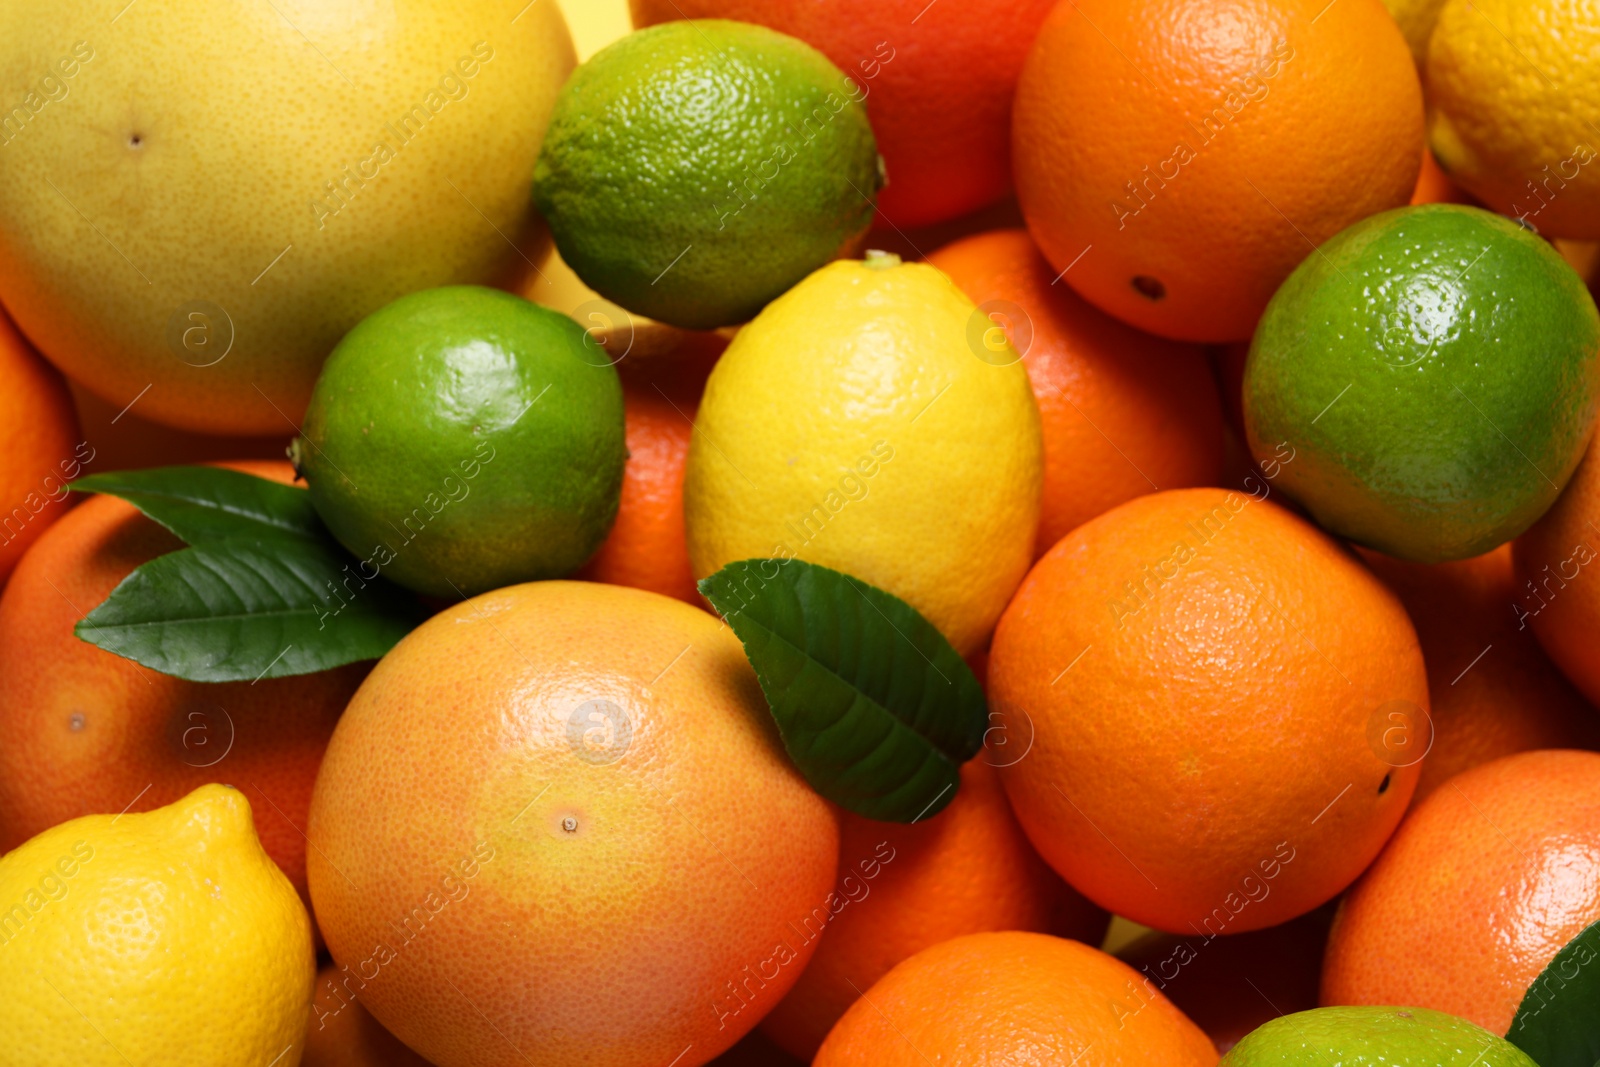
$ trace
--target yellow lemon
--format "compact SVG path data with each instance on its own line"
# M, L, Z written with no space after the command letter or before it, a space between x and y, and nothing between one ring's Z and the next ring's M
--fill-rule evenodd
M1042 446L1038 412L1024 366L987 310L979 310L935 268L872 252L866 261L837 261L812 274L769 306L737 335L709 378L689 451L684 492L688 547L697 578L733 561L750 558L798 558L844 571L901 597L922 612L964 654L980 648L1029 565L1040 505Z
M164 1067L293 1067L299 1062L314 974L310 919L290 883L263 850L255 834L248 803L239 791L216 784L203 786L176 803L147 813L82 816L39 834L0 860L0 1067L32 1067L45 1062L90 1067L160 1064Z
M1429 138L1435 157L1450 177L1497 211L1519 219L1546 236L1592 240L1600 237L1600 62L1600 0L1449 0L1440 12L1427 52L1426 81L1430 107Z
M1440 11L1446 0L1383 0L1386 7L1399 26L1419 67L1425 63L1430 38Z

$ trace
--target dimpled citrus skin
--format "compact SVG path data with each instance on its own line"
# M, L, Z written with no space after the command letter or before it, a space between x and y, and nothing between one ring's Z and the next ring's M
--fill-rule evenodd
M7 994L0 1006L0 1065L15 1067L52 1063L107 1067L157 1063L177 1067L299 1063L315 968L309 916L292 888L255 839L248 800L231 787L211 783L166 807L144 813L86 816L49 829L0 859L0 907L8 908L0 948L0 977Z
M710 376L696 422L685 474L685 511L690 559L699 578L741 559L794 557L843 571L907 600L965 655L981 646L1030 563L1039 513L1043 449L1038 411L1025 368L1010 356L990 363L976 354L987 321L944 275L930 266L881 257L829 264L773 303L735 338Z
M1375 715L1393 700L1425 711L1429 695L1416 637L1399 601L1333 539L1273 502L1222 489L1190 489L1140 496L1073 531L1035 565L1001 620L991 648L988 692L1008 724L1031 720L1036 738L1029 756L1000 771L1015 813L1042 856L1076 889L1114 913L1171 933L1232 934L1273 925L1315 908L1347 886L1377 853L1405 811L1419 768L1391 766L1369 734Z
M119 411L142 392L136 414L175 426L221 434L282 434L301 416L325 354L362 317L408 292L442 284L495 281L528 265L507 240L520 241L533 261L544 238L527 193L543 132L574 57L559 7L539 2L516 16L497 0L394 0L356 5L307 2L214 6L194 0L110 12L90 0L11 8L0 50L0 86L7 109L52 75L67 95L44 105L0 151L0 298L47 357ZM191 327L182 310L200 299L214 306L201 330L232 332L232 347L218 363L168 340ZM61 75L62 58L77 66L71 78Z
M960 5L930 4L925 0L757 0L629 0L635 25L642 27L673 19L718 17L762 24L807 41L822 51L867 93L867 109L890 180L879 196L879 211L897 227L919 227L957 218L1003 197L1009 186L1009 118L1016 82L1035 32L1055 0L964 0Z
M810 1060L832 1027L859 995L898 963L925 948L957 936L995 930L1032 930L1098 944L1105 934L1108 916L1068 887L1039 859L1015 820L993 767L982 761L988 753L962 765L960 791L945 810L919 823L904 825L874 821L848 813L842 815L838 895L843 905L799 982L762 1022L762 1030L795 1056Z
M927 262L945 272L973 300L989 308L1015 345L1029 338L1023 357L1040 410L1045 453L1042 508L1035 552L1039 556L1074 528L1110 508L1145 492L1217 483L1221 475L1223 453L1222 408L1204 349L1146 335L1104 314L1063 285L1052 284L1056 275L1025 230L1004 230L968 237L930 254Z
M602 543L616 515L626 456L622 389L609 359L571 318L508 293L482 287L454 286L412 293L372 314L348 334L330 354L291 452L323 521L349 551L393 581L433 596L460 598L521 581L563 577L580 567Z
M1587 0L1450 0L1440 11L1428 48L1429 140L1440 164L1456 181L1502 214L1523 218L1544 235L1591 240L1600 238L1600 171L1594 123L1600 122L1600 74L1592 58L1600 47L1600 1Z
M562 91L535 174L534 197L564 259L587 285L630 310L683 328L708 329L747 321L769 302L832 258L870 226L880 177L876 143L864 108L842 72L817 50L795 38L747 23L713 19L670 23L630 34L585 62Z
M1078 0L1058 4L1041 29L1017 87L1012 138L1018 198L1030 229L1063 281L1101 309L1143 330L1184 341L1221 342L1248 339L1273 292L1313 247L1357 220L1408 201L1420 170L1424 116L1418 74L1403 37L1378 0L1153 0Z
M1516 585L1508 609L1514 616L1519 630L1530 628L1552 660L1591 703L1600 702L1600 660L1592 636L1600 630L1600 582L1594 581L1593 566L1600 553L1600 461L1594 457L1600 446L1592 439L1585 458L1557 502L1513 545Z
M94 449L80 443L77 416L65 382L16 330L4 310L0 308L0 454L7 458L0 472L0 588L27 549L50 524L65 513L65 483L83 471L83 461L93 459Z
M388 1029L439 1067L512 1067L525 1064L623 1067L656 1062L698 1067L732 1044L784 995L815 948L817 922L825 920L838 856L838 825L828 806L790 767L739 641L710 614L659 594L585 582L544 582L502 589L454 607L423 624L382 660L341 719L319 777L310 820L312 896L333 958L368 979L360 1000Z
M1600 917L1600 754L1559 750L1519 753L1467 771L1446 782L1409 814L1380 856L1346 895L1334 924L1324 962L1321 997L1324 1004L1408 1004L1453 1013L1498 1034L1506 1033L1529 986L1567 942Z
M1212 1067L1219 1058L1208 1038L1128 965L1079 942L1028 932L977 933L940 943L899 964L864 993L831 1031L812 1067L925 1067L930 1063L1102 1067L1147 1064L1169 1067Z
M77 638L72 631L85 612L100 604L135 567L183 546L179 540L119 498L97 495L82 500L34 544L0 597L0 852L64 821L93 813L139 812L170 804L209 781L227 781L250 798L261 844L304 896L306 890L304 822L321 756L341 712L369 668L361 663L310 675L219 684L193 682L158 673ZM294 473L283 461L244 461L224 465L286 483Z
M1239 1043L1221 1063L1227 1067L1295 1067L1318 1062L1350 1067L1537 1067L1533 1060L1510 1042L1465 1020L1443 1013L1420 1008L1366 1007L1326 1007L1288 1015L1267 1022Z
M1432 562L1477 556L1520 534L1550 506L1580 460L1593 428L1600 387L1600 316L1581 279L1548 244L1504 218L1470 206L1433 204L1387 212L1351 226L1303 262L1274 298L1253 340L1244 380L1244 413L1249 446L1259 460L1290 441L1299 455L1277 482L1331 532L1403 559Z
M1433 565L1402 562L1363 549L1360 553L1370 568L1398 595L1415 625L1428 669L1432 734L1413 800L1413 806L1457 773L1509 754L1545 748L1600 748L1600 712L1580 695L1545 654L1532 630L1521 624L1511 606L1519 600L1509 543L1477 558ZM1427 744L1426 731L1418 731L1419 747Z

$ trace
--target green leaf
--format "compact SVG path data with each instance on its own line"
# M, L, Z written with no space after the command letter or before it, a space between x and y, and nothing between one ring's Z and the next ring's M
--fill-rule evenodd
M1590 925L1564 946L1527 990L1506 1037L1527 1054L1542 1067L1596 1067L1600 1062L1600 922Z
M176 466L156 469L97 474L78 479L69 486L75 491L104 493L124 499L190 545L207 545L229 540L259 541L286 537L320 542L329 539L306 490L237 471L216 467Z
M72 483L73 490L111 494L130 502L192 547L156 558L135 569L74 630L80 639L163 673L200 682L248 681L310 673L381 656L423 618L420 603L380 577L369 579L325 529L306 490L237 471L213 467L181 466L93 475Z
M383 655L422 619L417 601L381 579L364 581L356 564L332 545L287 536L265 544L226 542L181 550L152 560L133 571L74 630L81 639L165 674L200 682L249 681L315 672Z
M952 800L959 785L959 766L980 749L987 721L985 697L973 673L941 633L909 604L878 588L840 572L798 560L754 559L731 563L698 585L742 641L790 756L806 780L822 795L859 815L887 821L912 822L936 813Z

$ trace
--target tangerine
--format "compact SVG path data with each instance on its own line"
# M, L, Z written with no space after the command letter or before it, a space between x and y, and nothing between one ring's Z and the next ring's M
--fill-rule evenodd
M429 1067L428 1063L381 1026L359 1001L360 990L366 983L359 977L331 962L321 967L316 978L300 1067Z
M926 0L883 0L865 5L849 0L630 0L634 24L640 28L675 19L723 18L758 23L804 40L827 55L847 76L839 97L864 100L890 182L877 199L880 212L898 228L919 227L959 217L999 199L1010 189L1009 134L1012 97L1032 36L1056 0L967 0L959 5L930 3Z
M829 1034L812 1067L924 1067L929 1063L1068 1063L1085 1067L1114 1067L1124 1064L1160 1064L1164 1067L1213 1067L1219 1056L1207 1037L1140 974L1117 959L1078 942L1025 931L971 934L937 944L900 963L862 995Z
M1148 492L1216 483L1222 471L1222 412L1213 375L1203 349L1143 334L1103 313L1062 284L1024 229L983 233L953 243L929 255L928 262L946 273L1004 332L1026 365L1040 411L1044 448L1044 483L1036 558L1077 526L1116 505Z
M1105 0L1059 3L1041 28L1017 87L1012 140L1018 197L1031 230L1053 267L1088 301L1143 330L1179 340L1221 342L1247 339L1278 285L1319 244L1363 217L1407 203L1417 183L1423 144L1424 101L1407 41L1378 0L1158 0L1136 4Z
M25 556L0 598L0 853L65 820L88 814L149 811L176 802L206 783L229 782L247 796L261 843L305 899L307 893L305 828L313 783L334 725L369 667L358 664L316 674L237 683L198 683L155 672L77 638L72 628L140 564L183 547L178 539L120 499L96 495L71 510L45 533ZM289 483L294 475L285 461L228 463L230 467Z
M0 451L7 459L0 473L0 588L29 547L68 508L66 485L97 457L92 446L80 441L77 417L64 378L37 353L0 308Z
M1526 992L1560 948L1600 917L1600 754L1557 750L1518 753L1471 769L1447 781L1410 813L1383 852L1344 898L1332 928L1324 965L1321 996L1323 1004L1408 1005L1448 1012L1505 1035Z
M1398 600L1338 542L1265 497L1261 495L1218 489L1175 490L1136 498L1091 521L1063 539L1035 565L1002 617L991 648L988 692L1007 722L1032 721L1036 739L1029 755L1000 772L1017 817L1042 856L1077 890L1115 914L1170 933L1213 936L1268 927L1305 913L1333 897L1365 869L1404 814L1419 768L1386 749L1383 729L1393 708L1421 716L1428 704L1425 669L1415 633Z
M925 821L905 825L880 822L847 813L841 817L840 879L834 893L839 909L817 951L792 990L763 1021L761 1029L790 1053L809 1062L830 1030L860 994L901 961L937 943L965 934L1005 930L1047 932L1098 945L1110 917L1065 885L1036 854L1012 814L996 773L984 756L962 765L960 791L945 809Z
M1516 587L1508 606L1520 632L1530 628L1549 656L1591 703L1600 702L1600 659L1591 636L1600 628L1600 584L1593 565L1600 553L1600 461L1595 458L1600 442L1591 441L1572 479L1550 509L1513 544Z
M1518 623L1511 605L1517 600L1510 544L1481 556L1442 564L1407 563L1369 550L1358 550L1371 569L1400 597L1417 631L1428 670L1431 723L1417 731L1415 757L1423 760L1413 806L1459 772L1513 753L1545 748L1600 748L1600 713L1583 699L1549 659L1530 630Z
M711 369L727 341L715 333L694 333L650 326L651 332L675 334L667 350L632 360L625 358L629 347L640 342L631 329L607 339L606 349L616 359L623 390L627 458L616 520L601 548L574 577L653 591L699 606L704 605L698 593L688 554L684 524L683 487L685 465L700 397Z

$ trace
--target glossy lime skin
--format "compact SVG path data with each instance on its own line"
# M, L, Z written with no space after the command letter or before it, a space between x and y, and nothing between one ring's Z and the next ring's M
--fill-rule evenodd
M1504 217L1458 205L1423 205L1382 213L1349 227L1305 259L1274 296L1257 328L1244 373L1244 414L1251 452L1264 463L1286 442L1294 452L1273 483L1305 506L1322 526L1339 535L1405 560L1433 562L1477 556L1520 534L1552 504L1579 461L1593 428L1600 389L1600 317L1581 279L1548 244Z
M626 454L621 383L609 361L571 318L498 290L464 285L426 290L399 299L365 319L346 335L325 363L292 454L322 519L337 539L363 562L358 573L369 578L374 571L418 592L453 599L524 581L562 577L583 564L605 538L616 515Z
M849 247L870 226L881 178L878 152L859 88L821 53L795 38L754 25L724 20L675 21L637 32L600 51L573 74L558 99L535 172L534 196L563 258L586 284L629 310L684 328L707 329L748 321L766 304Z
M1335 1063L1342 1067L1538 1067L1532 1059L1509 1042L1459 1017L1428 1009L1384 1007L1325 1007L1284 1016L1266 1023L1246 1036L1222 1059L1218 1067L1321 1067Z

